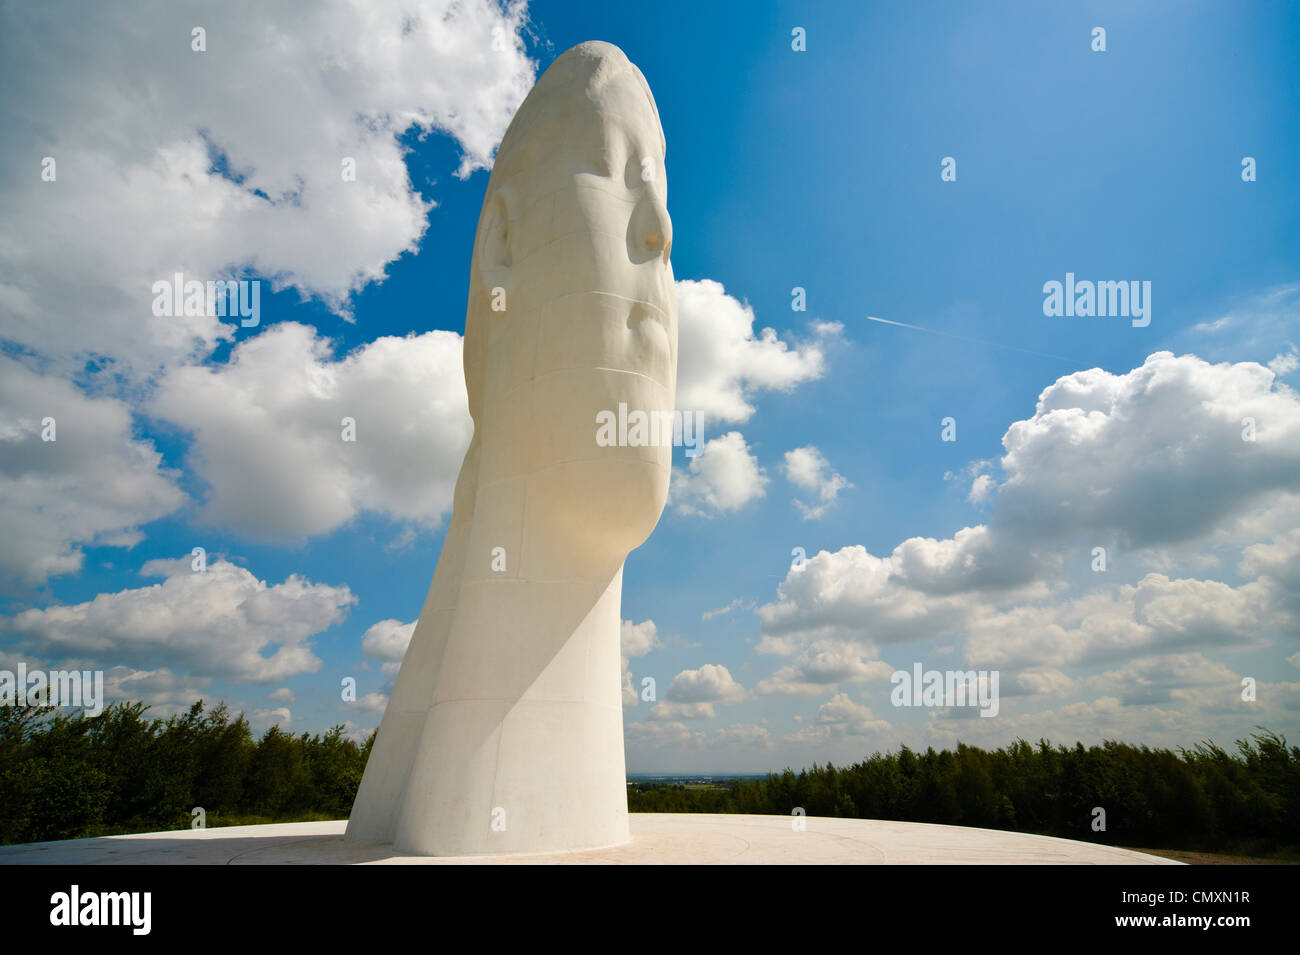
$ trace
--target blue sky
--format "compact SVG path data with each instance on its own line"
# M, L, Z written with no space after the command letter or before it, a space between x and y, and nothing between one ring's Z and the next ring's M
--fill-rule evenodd
M678 405L704 410L710 447L694 467L676 451L673 497L655 533L626 563L623 614L630 681L654 677L660 701L626 707L629 771L759 771L910 745L1117 738L1162 745L1231 740L1258 724L1295 734L1300 706L1300 422L1296 346L1300 339L1300 126L1300 12L1294 4L689 4L469 5L438 28L440 4L405 4L362 24L341 3L299 23L261 11L180 5L130 25L97 11L76 35L52 12L6 9L1 257L0 663L107 668L111 686L166 713L201 695L245 710L258 728L376 727L400 652L400 627L416 620L441 546L451 498L415 473L455 477L468 418L455 408L471 246L493 149L521 96L558 53L588 38L617 43L648 78L664 125L684 361L693 342L703 370L684 375ZM257 328L151 320L144 288L180 269L203 279L243 274L269 283ZM891 670L999 669L1000 716L891 706ZM1151 282L1151 322L1043 315L1043 284L1077 278ZM358 455L322 444L319 424L360 407ZM204 591L174 562L202 545L220 585ZM45 408L64 407L57 458L37 438ZM360 156L358 189L339 191L338 156ZM355 676L361 702L340 701L339 680ZM493 25L512 38L508 53L487 47ZM190 48L194 23L206 23L207 50ZM40 179L43 156L58 160L57 181ZM1241 418L1256 419L1258 439L1241 441ZM1093 571L1093 546L1107 547L1107 571ZM1257 181L1242 181L1242 157L1256 159ZM795 577L791 550L802 547L810 563ZM956 159L956 181L940 180L943 157ZM1243 677L1258 681L1257 700L1241 700ZM793 287L806 290L807 311L791 310ZM806 51L791 50L792 28L806 30Z

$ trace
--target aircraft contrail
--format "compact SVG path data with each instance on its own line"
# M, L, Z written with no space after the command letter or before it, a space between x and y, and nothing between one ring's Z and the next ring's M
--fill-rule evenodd
M872 316L866 316L866 320L894 326L911 329L960 340L1013 350L1028 354L1073 363L1077 360L1061 356L1042 353L997 342L963 336Z

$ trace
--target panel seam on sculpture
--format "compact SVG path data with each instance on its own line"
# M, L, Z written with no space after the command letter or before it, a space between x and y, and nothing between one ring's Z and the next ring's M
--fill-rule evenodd
M576 583L593 585L593 577L550 578L529 577L478 577L469 579L464 582L465 587L489 584L498 584L509 583L518 585L523 584L569 584ZM609 589L599 591L603 594Z
M584 705L589 705L588 698L589 683L591 674L590 659L593 647L593 640L588 633L584 650L584 667L582 685L582 701ZM598 607L608 592L607 589L598 596L593 608ZM621 627L621 603L619 609L619 621ZM620 647L621 645L621 632L620 634Z
M646 300L634 298L615 292L598 289L592 289L555 295L545 303L545 307L549 308L551 304L570 298L578 296L596 295L607 296L625 302L642 305L658 312L666 319L671 317L668 310L653 302Z
M537 198L534 202L521 210L516 217L507 217L508 224L518 222L539 203L555 197L564 192L579 190L592 191L634 205L641 199L634 195L634 191L624 185L622 194L591 184L581 182L571 177L561 185ZM534 171L526 167L509 174L495 184L494 191L498 192L510 186L516 178ZM587 175L614 182L612 171L608 176L598 173L576 173L571 175ZM666 196L663 203L666 205Z
M626 231L619 233L591 228L583 228L557 235L553 235L545 241L523 253L519 259L515 260L512 267L519 267L557 242L576 236L602 236L618 240L626 244L628 240ZM656 253L641 262L628 261L635 266L641 266L656 259L661 257L662 253Z
M587 458L569 458L548 464L536 469L496 479L481 486L488 487L508 481L515 481L542 474L560 466L602 459L598 456ZM657 466L658 462L644 458L636 458L635 463ZM659 444L653 445L648 444L641 447L670 447L670 445L663 445Z
M542 203L551 199L552 203L551 218L548 224L548 231L553 226L554 218L554 198L566 187L561 187L540 196L515 216L506 218L509 228L520 222L538 206ZM499 184L497 192L502 188ZM503 183L509 182L509 177Z
M669 388L667 384L647 374L629 369L624 369L597 365L593 366L589 365L581 366L577 365L551 369L535 375L533 382L559 374L576 370L580 368L584 368L592 370L632 375L646 380L665 389Z
M501 394L500 401L506 401L518 390L534 384L540 380L554 375L577 370L594 370L633 375L643 378L660 387L667 389L669 385L647 374L629 369L595 365L567 365L562 367L549 369L543 372L535 373L533 377L513 386Z
M457 703L498 703L507 705L507 714L523 703L539 703L583 706L622 712L622 703L607 703L590 700L584 697L579 699L565 698L531 697L522 694L518 697L456 698L435 701L429 708L429 712L442 705Z
M647 190L649 195L637 195L635 187L629 188L624 184L622 193L603 188L597 185L574 181L557 190L551 195L557 195L561 192L571 190L582 190L594 192L634 206L646 197L659 202L666 207L666 196L663 200L651 190ZM611 181L615 181L612 176L600 177Z
M669 385L649 375L629 369L623 369L606 366L578 365L567 365L562 367L549 369L540 373L534 372L533 376L526 380L514 385L502 392L498 401L503 402L511 399L515 392L531 386L541 379L560 373L582 370L596 370L636 375L646 379L664 389L670 389Z

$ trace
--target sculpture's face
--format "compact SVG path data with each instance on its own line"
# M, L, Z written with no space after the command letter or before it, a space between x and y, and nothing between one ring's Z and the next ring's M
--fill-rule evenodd
M624 80L608 84L595 106L584 97L563 115L567 128L541 160L506 178L485 205L478 246L485 286L504 290L506 310L492 317L483 393L481 483L503 477L528 475L530 500L568 520L590 525L626 553L652 531L666 499L671 461L671 445L603 446L597 441L599 412L614 416L616 439L620 412L658 412L669 425L675 402L677 320L670 252L673 232L666 208L666 179L660 127L648 98L635 77L625 73Z

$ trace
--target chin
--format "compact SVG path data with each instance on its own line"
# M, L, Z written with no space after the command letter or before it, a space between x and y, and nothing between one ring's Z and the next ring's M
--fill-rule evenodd
M599 457L559 464L535 478L545 484L550 513L547 517L565 529L565 535L576 541L590 554L602 554L604 559L621 562L628 552L642 544L656 526L666 502L670 476L670 448L628 448L605 448Z

